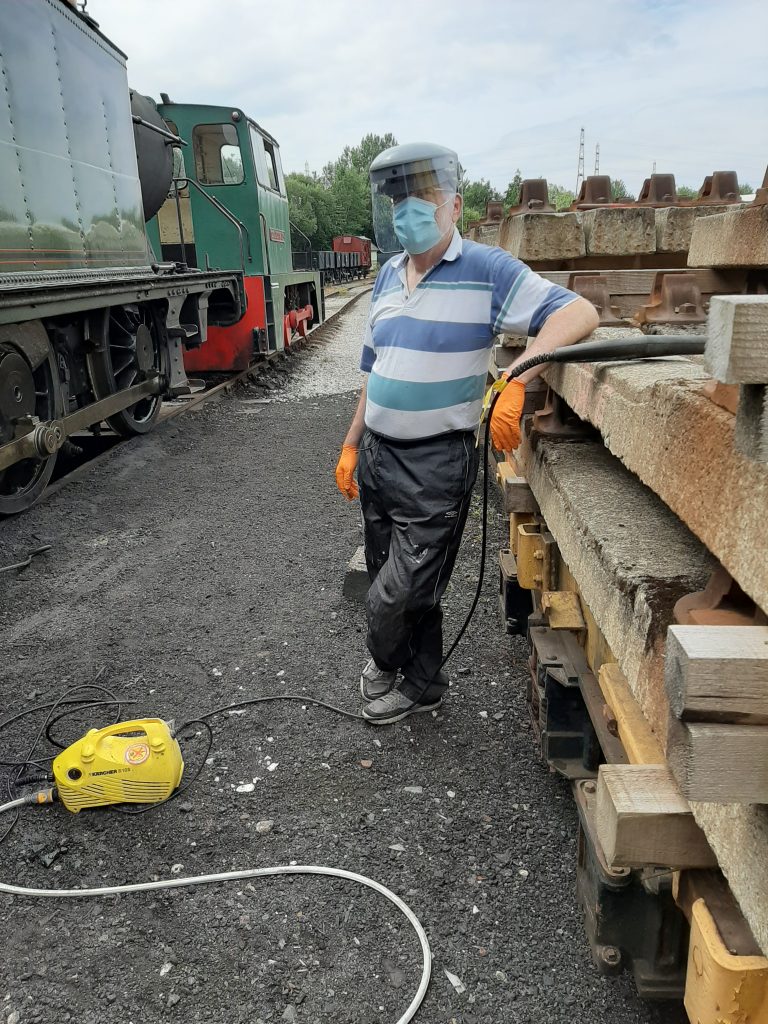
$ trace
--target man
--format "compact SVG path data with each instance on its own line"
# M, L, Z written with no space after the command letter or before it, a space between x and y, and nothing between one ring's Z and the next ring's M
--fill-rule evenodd
M373 161L370 171L377 242L381 251L405 250L382 267L374 286L360 369L370 374L344 442L336 473L337 486L350 501L359 495L353 476L356 468L365 527L365 552L371 584L366 601L370 658L363 670L359 687L366 702L362 715L373 724L391 724L409 715L438 708L449 682L442 670L442 598L453 568L467 516L479 461L475 440L486 382L489 351L496 335L504 332L536 337L521 359L578 341L594 331L599 319L593 306L580 297L539 277L502 249L463 240L455 226L461 214L459 161L454 151L433 144L410 144L387 149ZM541 371L535 368L507 385L496 404L491 423L492 442L498 451L516 449L526 384Z

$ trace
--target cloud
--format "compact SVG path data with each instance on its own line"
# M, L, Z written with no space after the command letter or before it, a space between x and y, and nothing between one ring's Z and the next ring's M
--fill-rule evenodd
M270 6L232 0L224 8L199 0L173 5L152 0L89 0L89 10L107 34L128 54L131 85L155 96L166 90L175 100L240 106L279 139L286 169L317 169L368 132L392 131L401 141L427 139L455 146L471 177L487 177L502 189L515 171L571 186L575 181L580 127L586 128L586 169L592 172L595 143L600 142L601 171L623 179L635 191L653 167L675 173L680 184L698 185L714 169L737 169L741 178L759 184L768 161L768 74L764 40L768 35L768 7L753 0L732 0L727 12L712 0L551 0L532 14L531 5L493 0L391 0L377 4L355 0L286 0Z

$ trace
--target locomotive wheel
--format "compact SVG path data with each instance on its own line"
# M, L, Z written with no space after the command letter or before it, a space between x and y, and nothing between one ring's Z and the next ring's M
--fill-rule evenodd
M159 325L150 306L133 304L109 308L105 322L106 342L90 355L90 366L95 390L99 398L118 393L155 375L163 375L165 368L164 352ZM114 430L124 436L143 434L151 430L159 414L162 402L161 397L152 395L140 400L134 405L111 416L107 421Z
M10 344L0 345L0 445L10 442L17 437L17 420L26 417L36 417L43 421L57 419L61 405L58 379L51 354L35 371L19 350ZM56 459L56 454L42 459L23 459L0 473L0 515L9 515L23 511L31 506L43 492L52 475Z

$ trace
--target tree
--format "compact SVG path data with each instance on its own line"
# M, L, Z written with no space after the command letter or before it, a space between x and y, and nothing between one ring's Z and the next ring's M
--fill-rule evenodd
M630 201L634 201L636 197L629 192L623 180L619 179L611 179L611 196L613 201L615 202L623 200Z
M338 228L337 233L359 234L371 237L373 231L370 192L367 173L364 173L353 166L337 168L330 190L334 220Z
M305 174L291 173L286 176L290 218L295 227L292 240L295 249L305 249L307 244L303 234L309 238L313 249L329 249L334 236L341 234L358 234L373 237L372 215L368 171L371 161L383 150L398 143L390 132L382 136L371 134L365 135L358 146L346 146L339 158L326 164L320 174L310 173L305 164Z
M677 198L693 199L697 198L700 189L685 185L677 186ZM739 186L739 195L748 195L754 193L755 189L750 183L744 183Z
M373 238L371 202L368 175L370 164L380 152L398 144L392 132L381 135L368 133L357 146L345 146L340 157L325 164L320 174L310 173L306 164L304 174L292 173L286 176L291 221L310 238L314 249L329 249L333 237L340 234L360 234ZM306 243L296 231L297 248L306 248Z
M519 205L521 196L522 180L523 181L519 167L515 172L513 179L508 185L503 197L504 202L506 207Z
M559 185L550 183L548 186L548 199L551 206L557 211L561 211L567 209L576 199L575 193L571 190Z
M372 133L365 135L359 144L353 147L346 146L336 164L337 169L353 168L367 176L372 162L384 150L397 145L397 141L394 135L389 132L382 136Z
M500 201L502 197L500 192L492 186L488 180L482 178L477 181L471 181L464 175L459 187L463 197L463 218L465 226L473 221L485 219L487 203L491 201Z
M330 191L316 178L310 175L291 173L285 177L289 204L289 213L290 219L296 230L292 230L292 245L294 249L303 250L307 248L306 236L310 239L311 249L326 249L330 247L332 237L338 233L332 208L333 200Z
M296 250L304 250L307 246L305 235L311 240L316 236L318 225L315 203L316 184L308 175L290 174L285 177L289 206L291 226L298 230L292 230L292 248Z

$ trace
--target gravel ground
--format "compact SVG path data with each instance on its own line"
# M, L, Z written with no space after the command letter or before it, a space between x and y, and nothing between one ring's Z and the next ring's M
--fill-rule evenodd
M603 979L592 966L575 901L576 816L568 788L537 757L524 703L525 650L500 631L493 571L468 639L453 658L451 695L439 713L379 730L310 706L275 702L214 719L214 746L195 786L177 801L135 819L105 809L72 816L61 807L28 808L0 850L0 878L39 887L85 886L285 863L321 863L366 873L404 897L427 928L434 955L434 978L417 1020L429 1024L681 1024L680 1008L642 1004L628 978ZM356 400L360 330L368 299L360 299L319 341L251 383L117 449L88 476L21 517L1 524L0 565L44 542L54 547L22 573L0 575L0 629L4 642L0 706L13 712L93 678L132 699L129 714L181 719L251 694L303 693L359 709L358 672L365 656L363 611L340 596L345 564L359 540L358 508L341 500L332 481L337 453ZM419 981L419 946L396 910L374 894L343 881L275 878L251 883L70 902L0 897L0 926L4 965L0 994L1 1024L204 1022L390 1023L398 1020ZM445 605L449 636L467 609L476 572L480 522L477 502ZM2 758L25 754L35 730L23 722L2 735ZM65 743L109 719L92 711L87 718L65 720L55 730ZM184 747L190 778L205 751L200 737ZM458 992L445 971L461 980Z

